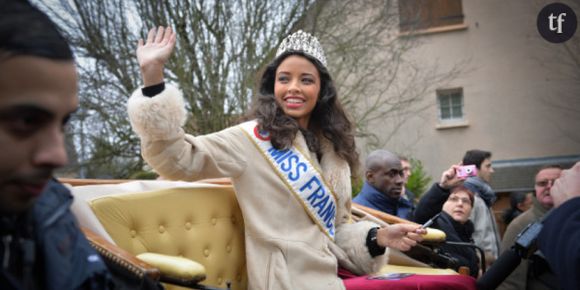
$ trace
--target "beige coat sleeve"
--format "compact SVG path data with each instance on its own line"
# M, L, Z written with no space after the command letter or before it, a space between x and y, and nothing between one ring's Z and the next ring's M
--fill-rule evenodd
M352 201L351 196L350 169L347 164L328 164L327 162L326 167L339 168L344 168L344 170L334 170L334 175L325 177L334 185L338 199L337 204L336 229L335 243L331 248L338 260L341 266L356 274L360 275L374 273L384 266L388 261L388 250L382 255L372 258L366 245L366 240L369 230L374 227L380 226L370 221L365 221L353 222L351 215L351 209ZM346 163L343 159L331 158L337 162Z
M370 229L379 225L368 221L361 221L354 223L350 222L350 213L346 214L340 214L340 210L337 219L337 228L335 242L342 251L333 250L341 265L357 275L369 274L377 272L388 262L389 248L387 248L385 254L372 258L366 244L366 238ZM350 210L350 199L347 206Z
M240 134L239 130L232 128L208 135L195 137L184 133L182 128L187 118L184 101L181 92L171 85L166 85L166 90L153 97L143 96L140 89L136 90L128 101L128 113L133 129L141 139L142 156L161 176L175 180L196 180L206 178L229 177L235 177L241 174L246 166L246 162L238 143L236 134Z

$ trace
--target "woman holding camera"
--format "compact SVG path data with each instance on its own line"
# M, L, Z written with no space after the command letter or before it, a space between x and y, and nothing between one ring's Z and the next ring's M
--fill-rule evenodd
M446 242L450 242L473 243L472 236L474 230L473 224L469 219L474 201L474 194L468 189L462 185L463 180L458 176L457 172L461 166L454 165L443 173L440 182L433 185L422 197L414 213L414 221L422 224L438 214L440 214L433 223L431 227L439 229L445 232L446 236ZM458 266L455 270L462 266L469 267L471 277L477 277L479 272L479 261L474 248L463 246L443 243L439 248L441 252L458 260Z

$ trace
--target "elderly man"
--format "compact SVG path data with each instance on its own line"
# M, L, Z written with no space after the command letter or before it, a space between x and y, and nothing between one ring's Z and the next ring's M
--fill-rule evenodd
M516 240L518 234L529 224L538 221L549 210L554 206L554 202L550 192L555 180L559 178L562 171L560 165L550 165L541 168L535 176L535 198L533 198L533 206L529 209L514 219L507 228L501 244L501 249L502 253L511 248ZM504 281L497 289L507 290L508 289L550 289L550 287L542 283L541 280L528 274L530 264L528 260L522 260L519 266Z
M370 153L367 158L365 164L365 182L360 192L353 200L353 202L403 218L408 219L412 213L414 209L412 202L402 196L404 188L404 171L400 160L397 155L385 150L377 150Z

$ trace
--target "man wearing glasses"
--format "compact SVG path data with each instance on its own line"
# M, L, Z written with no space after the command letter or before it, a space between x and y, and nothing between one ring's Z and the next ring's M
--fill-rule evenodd
M549 165L541 168L535 177L535 197L533 200L533 206L525 212L520 215L511 222L507 228L501 244L501 252L508 250L514 243L518 234L529 224L538 221L548 211L554 206L554 201L551 195L551 190L555 180L561 176L562 168L558 165ZM497 289L505 290L512 289L551 289L541 281L541 277L534 277L534 275L529 275L530 271L530 264L529 260L523 260L517 268L504 281ZM540 272L536 269L535 273Z

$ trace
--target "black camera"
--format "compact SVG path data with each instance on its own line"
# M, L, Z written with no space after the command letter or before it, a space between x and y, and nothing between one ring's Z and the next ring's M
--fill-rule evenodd
M517 235L515 243L513 247L514 247L518 255L522 258L527 258L533 254L537 248L536 244L536 240L539 234L543 227L543 224L539 222L535 222L530 224L521 232Z

